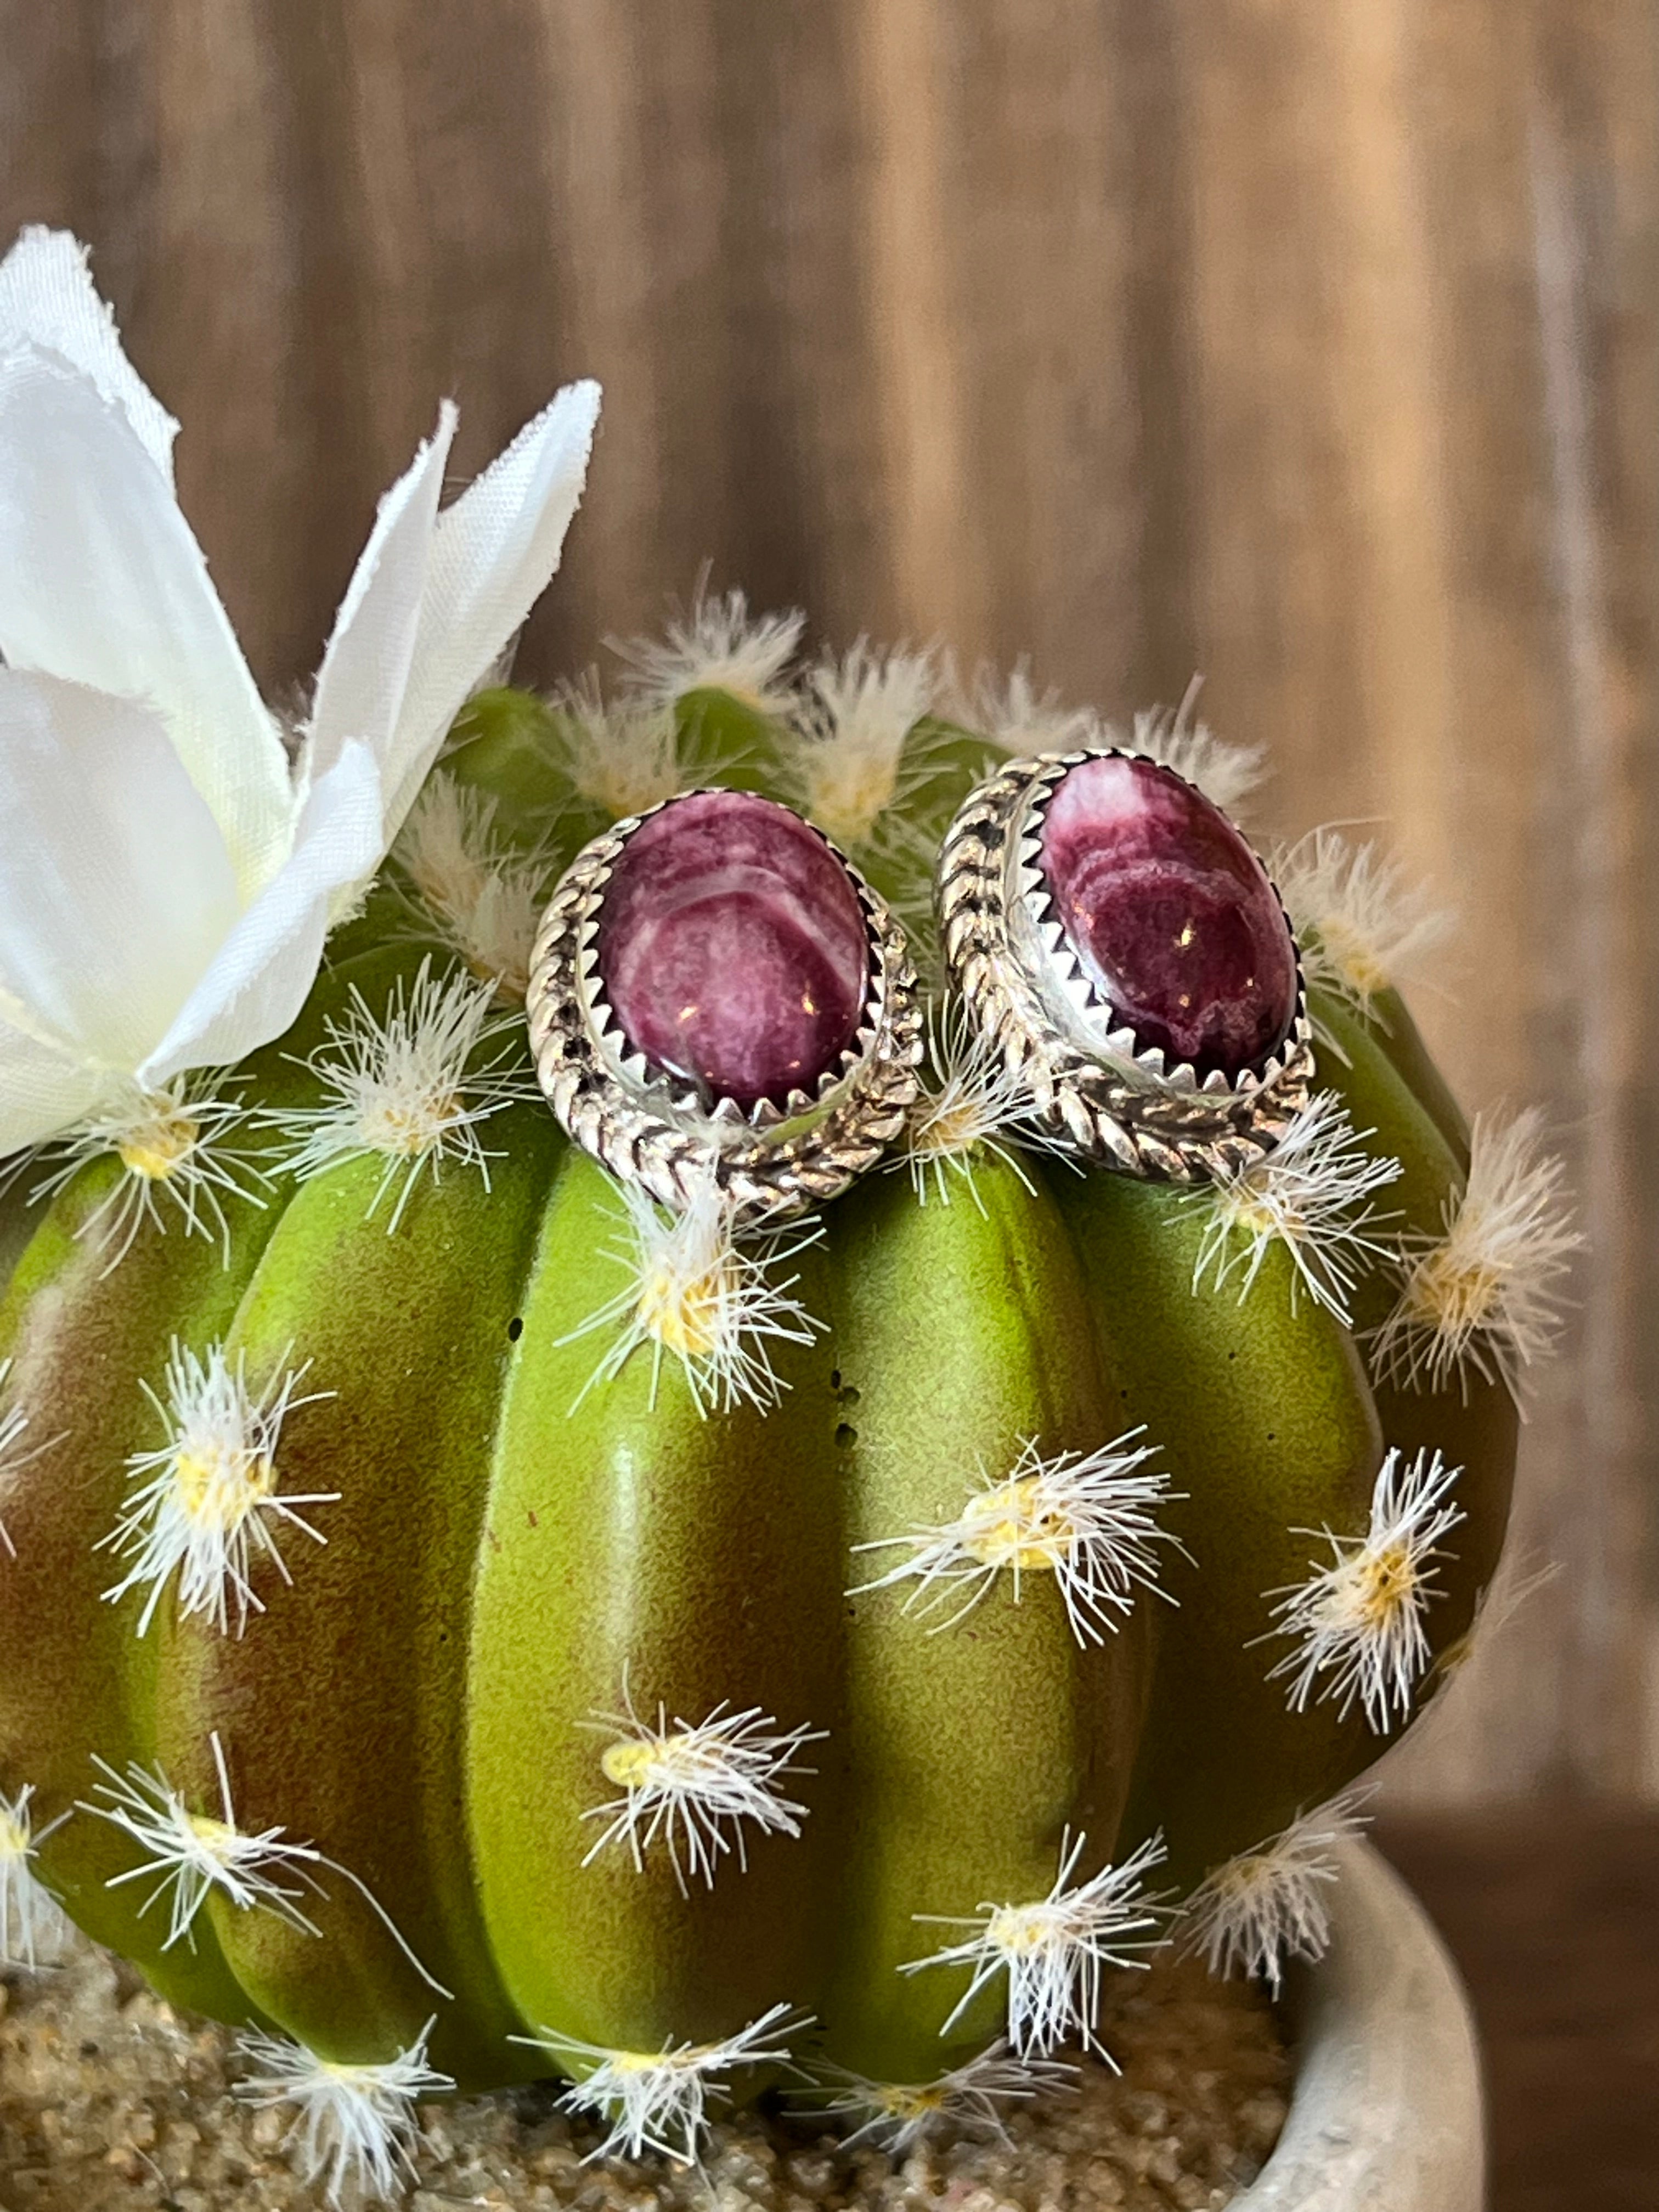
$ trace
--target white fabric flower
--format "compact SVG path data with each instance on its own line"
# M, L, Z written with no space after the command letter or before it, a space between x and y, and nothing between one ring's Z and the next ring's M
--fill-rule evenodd
M0 265L0 1157L63 1133L114 1095L154 1090L185 1069L229 1064L283 1033L298 1013L317 972L330 917L383 859L459 707L509 641L553 574L584 483L600 394L591 381L567 386L447 509L438 505L457 416L446 402L433 437L386 496L338 614L293 764L277 720L262 702L173 488L172 446L178 427L137 377L73 237L28 228Z

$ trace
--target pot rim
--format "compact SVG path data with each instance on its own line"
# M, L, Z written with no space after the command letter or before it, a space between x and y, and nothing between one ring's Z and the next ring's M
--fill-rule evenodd
M1486 2129L1478 2043L1467 1993L1443 1944L1411 1890L1369 1843L1350 1839L1335 1847L1340 1876L1332 1893L1330 1944L1323 1960L1288 1977L1283 2014L1293 2039L1294 2075L1290 2107L1279 2142L1256 2181L1231 2201L1230 2212L1352 2212L1386 2205L1390 2212L1480 2212L1485 2201Z

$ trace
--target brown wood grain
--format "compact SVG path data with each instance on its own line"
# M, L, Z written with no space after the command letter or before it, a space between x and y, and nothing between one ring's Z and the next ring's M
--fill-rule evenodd
M453 392L463 407L458 471L474 470L562 378L592 372L607 386L605 426L567 570L528 633L520 668L549 678L653 618L705 560L763 603L801 602L822 635L945 636L965 660L1029 653L1040 677L1118 713L1181 693L1197 668L1217 726L1273 750L1267 828L1370 819L1459 906L1462 930L1419 1003L1468 1101L1542 1099L1572 1166L1591 1239L1563 1360L1537 1393L1519 1540L1564 1566L1459 1692L1460 1713L1400 1765L1401 1796L1472 1795L1538 1784L1659 1794L1659 1516L1654 1415L1659 1098L1648 1041L1659 1000L1654 670L1659 462L1659 15L1635 0L0 0L0 231L45 219L88 236L137 362L182 421L180 489L261 678L280 691L311 669L375 501Z
M1492 2212L1649 2212L1659 2200L1659 1820L1650 1812L1600 1810L1559 1800L1533 1808L1389 1820L1377 1839L1425 1903L1463 1974L1480 2032L1489 2115Z

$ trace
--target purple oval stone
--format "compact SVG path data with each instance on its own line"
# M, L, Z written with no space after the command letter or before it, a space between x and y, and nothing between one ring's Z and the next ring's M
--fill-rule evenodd
M1231 1078L1260 1063L1286 1037L1296 1010L1297 970L1292 940L1271 882L1247 842L1213 805L1171 771L1148 760L1093 758L1069 770L1054 790L1043 817L1042 870L1071 945L1119 1024L1133 1028L1141 1048L1160 1046L1171 1062L1189 1061L1200 1077L1218 1070Z
M650 817L623 846L606 892L599 938L599 967L607 995L629 1043L661 1070L691 1080L714 1099L729 1097L746 1109L764 1098L781 1107L793 1089L809 1093L857 1032L868 984L868 949L863 913L848 872L816 833L785 806L746 793L688 794Z

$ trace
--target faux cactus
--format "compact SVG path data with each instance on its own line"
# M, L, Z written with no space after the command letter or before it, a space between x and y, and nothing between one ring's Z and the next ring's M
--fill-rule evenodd
M620 690L477 695L418 799L406 764L385 783L382 828L403 831L374 887L335 906L326 964L284 1033L208 1076L152 1058L19 1143L0 1213L0 1940L28 1964L58 1906L177 2002L246 2029L254 2097L293 2103L311 2160L333 2184L393 2185L419 2094L561 2073L616 2149L693 2156L707 2110L773 2087L894 2140L1064 2081L1063 2047L1093 2045L1102 1973L1173 1941L1268 1978L1323 1942L1324 1845L1354 1818L1353 1784L1436 1698L1473 1635L1503 1548L1522 1369L1547 1343L1552 1285L1572 1244L1533 1122L1464 1125L1395 987L1428 925L1374 857L1320 835L1261 867L1223 810L1247 794L1252 765L1182 715L1144 718L1127 738L1013 680L952 697L933 656L854 651L797 674L798 619L752 623L735 594L632 654ZM384 507L370 567L388 565L427 463Z

